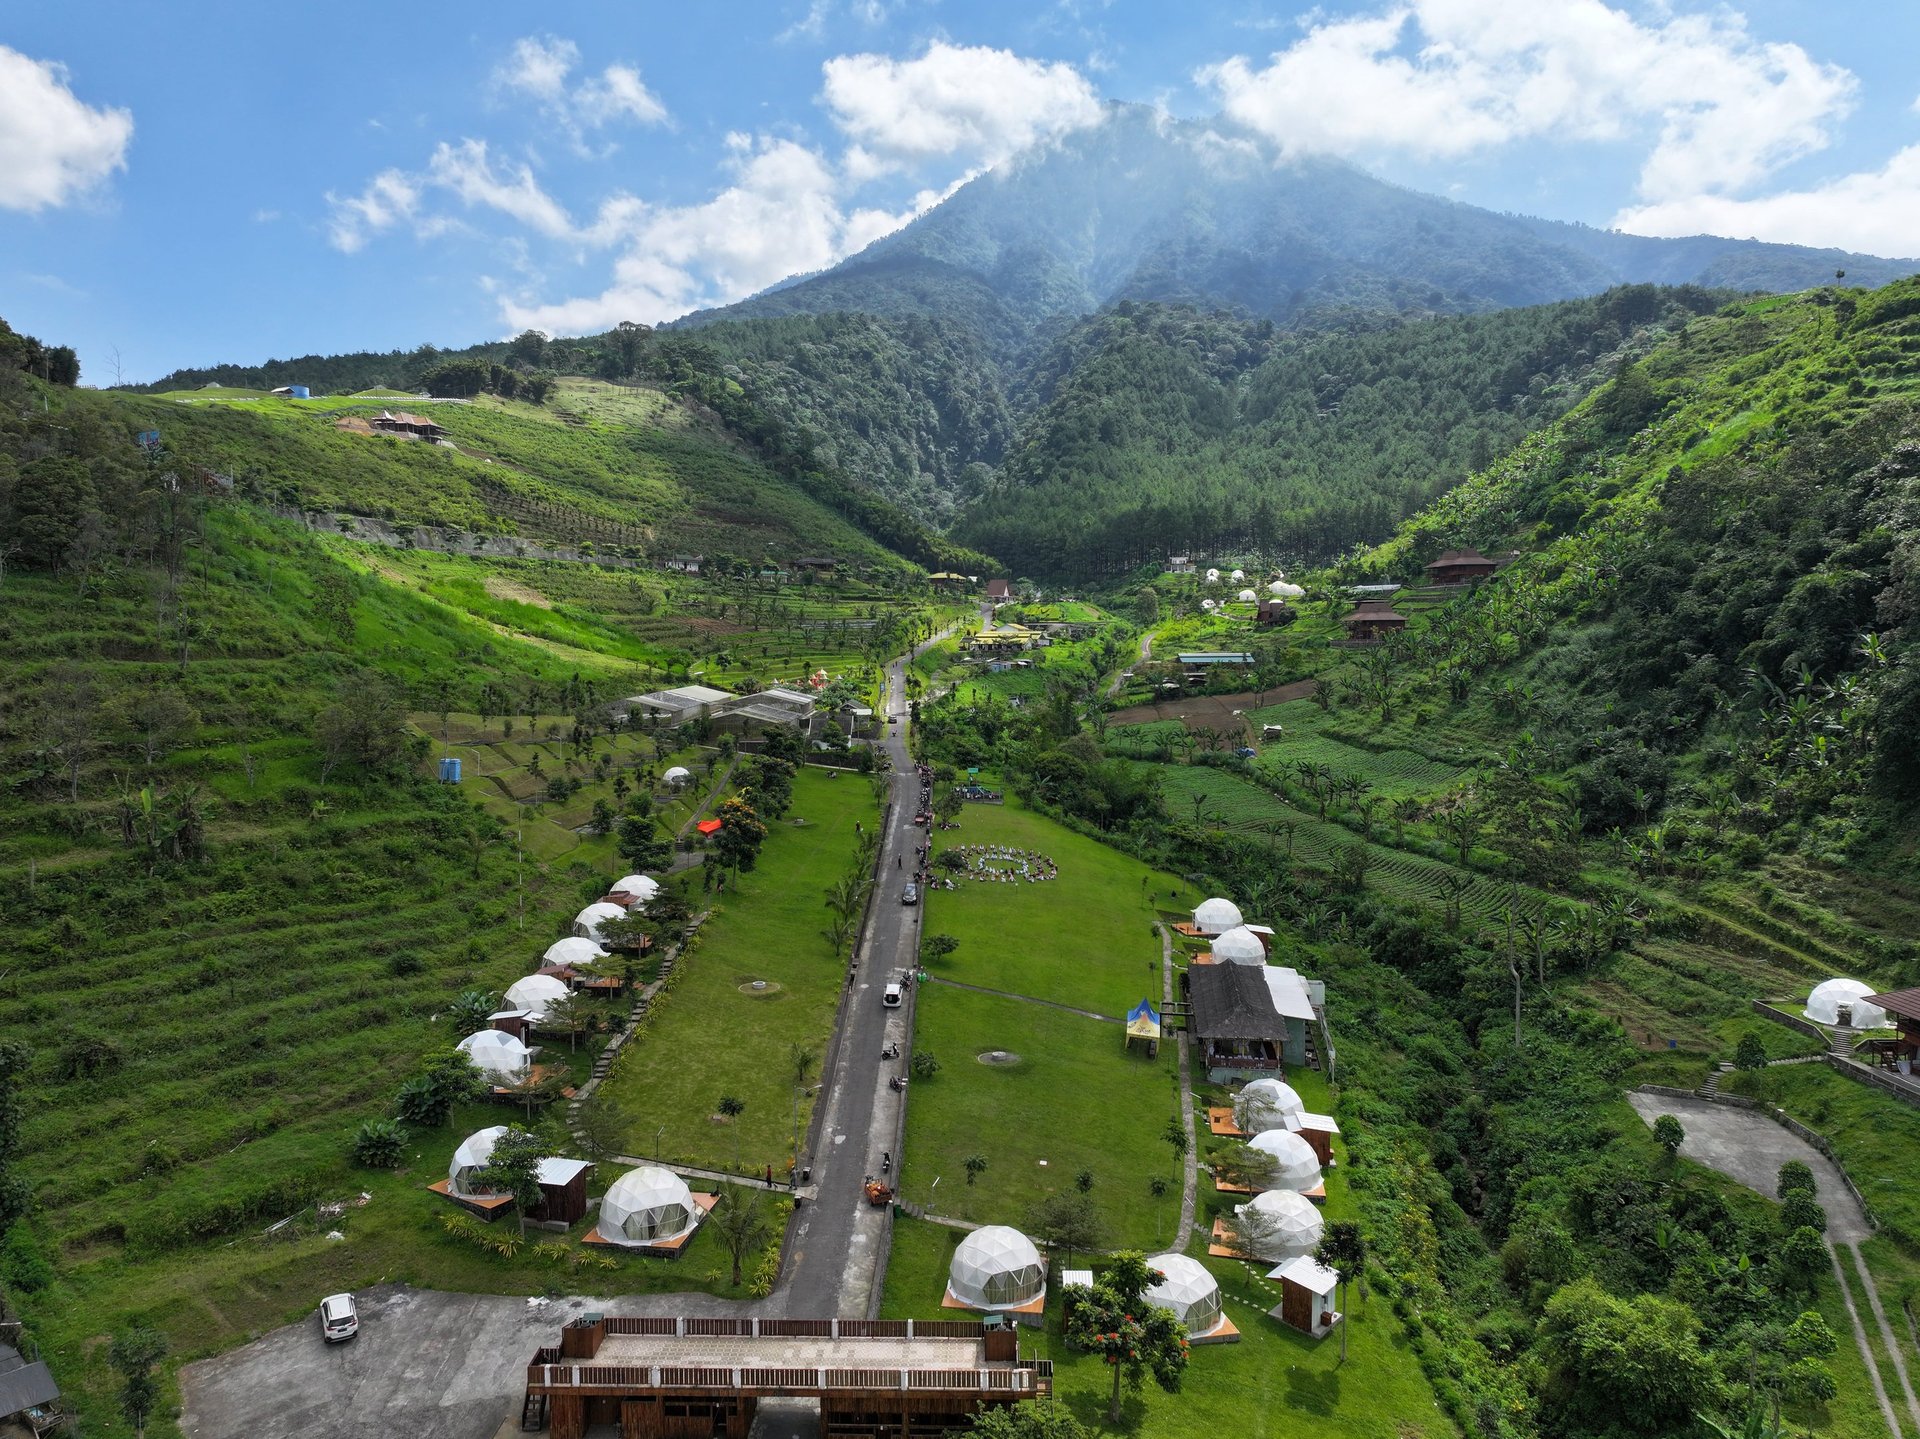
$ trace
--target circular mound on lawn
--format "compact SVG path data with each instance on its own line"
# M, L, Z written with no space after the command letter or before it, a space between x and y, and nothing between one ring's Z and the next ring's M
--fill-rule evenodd
M739 992L751 998L767 998L779 996L784 991L784 986L774 981L756 979L744 982L736 986Z
M1022 1063L1022 1057L1015 1053L998 1049L980 1052L976 1057L978 1063L995 1067L1013 1067Z

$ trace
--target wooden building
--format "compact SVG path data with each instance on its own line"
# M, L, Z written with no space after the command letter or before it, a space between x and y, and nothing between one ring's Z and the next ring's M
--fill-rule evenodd
M1336 1272L1320 1264L1310 1255L1302 1255L1289 1260L1266 1276L1279 1282L1282 1296L1281 1303L1269 1314L1292 1327L1315 1338L1325 1337L1343 1317L1333 1307L1332 1298L1339 1282Z
M1888 1067L1899 1068L1903 1074L1911 1073L1915 1061L1920 1058L1920 987L1867 995L1863 1002L1880 1007L1897 1028L1897 1038L1870 1040L1855 1051L1860 1057L1874 1059Z
M1009 581L1003 578L996 578L988 581L985 588L984 595L987 600L996 602L1011 600L1011 591Z
M1349 640L1362 643L1373 643L1388 635L1405 630L1407 619L1392 608L1389 600L1367 600L1358 604L1353 612L1343 618Z
M1498 561L1485 556L1476 549L1470 547L1461 549L1450 549L1425 566L1430 582L1437 585L1452 585L1473 584L1493 574L1498 567Z
M1294 623L1299 614L1285 599L1271 598L1260 602L1257 607L1255 617L1257 625L1273 627L1290 625Z
M618 1424L625 1439L746 1439L762 1397L818 1399L821 1439L941 1439L983 1410L1051 1396L1052 1362L1020 1357L1017 1331L1005 1321L874 1321L841 1319L626 1318L587 1314L564 1327L558 1345L539 1349L527 1369L521 1430L548 1430L555 1439L582 1439L591 1425Z
M401 436L426 440L437 440L445 434L444 428L428 418L408 412L383 412L369 421L370 427L377 433Z
M1187 1028L1198 1044L1210 1082L1220 1083L1232 1078L1246 1079L1282 1070L1289 1029L1277 1010L1260 966L1229 963L1190 966L1185 975L1189 1006Z

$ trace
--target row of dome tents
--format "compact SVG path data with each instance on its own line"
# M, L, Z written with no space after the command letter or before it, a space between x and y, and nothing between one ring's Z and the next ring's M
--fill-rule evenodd
M657 1165L640 1165L621 1173L602 1196L595 1225L583 1241L671 1257L681 1252L717 1199L715 1195L693 1192L678 1174ZM454 1152L447 1178L428 1187L489 1221L511 1206L512 1198L488 1187L483 1175L497 1141L507 1133L507 1125L484 1128L467 1137ZM583 1160L554 1156L541 1159L537 1173L542 1199L523 1216L529 1221L566 1227L585 1217L590 1207L586 1186L592 1164Z
M971 1232L954 1250L942 1306L1005 1315L1036 1324L1045 1304L1047 1264L1034 1241L1010 1226L990 1225ZM1191 1342L1212 1343L1236 1341L1241 1336L1226 1314L1218 1279L1200 1262L1178 1252L1156 1254L1145 1261L1159 1275L1144 1297L1148 1302L1171 1311L1186 1328ZM1277 1254L1283 1261L1310 1254L1319 1241L1318 1216L1307 1206L1315 1225L1311 1237L1295 1233L1285 1254ZM1068 1271L1068 1283L1091 1283L1091 1271Z

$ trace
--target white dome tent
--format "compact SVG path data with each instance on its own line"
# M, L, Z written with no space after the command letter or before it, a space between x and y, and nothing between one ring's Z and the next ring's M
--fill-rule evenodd
M682 1179L671 1171L657 1166L645 1165L624 1172L609 1188L601 1202L597 1227L600 1239L617 1244L653 1245L669 1243L688 1235L697 1225L702 1212Z
M1280 1079L1268 1077L1258 1079L1247 1085L1235 1096L1233 1107L1235 1126L1251 1137L1271 1130L1284 1130L1289 1128L1288 1120L1304 1113L1304 1102L1293 1088Z
M1218 584L1221 578L1219 569L1209 568L1205 573L1205 581L1210 584Z
M1216 961L1252 965L1264 965L1266 961L1266 950L1258 935L1244 925L1239 925L1215 937L1212 943L1212 953Z
M1803 1012L1806 1018L1825 1025L1842 1025L1840 1010L1844 1005L1848 1012L1845 1023L1851 1028L1860 1029L1878 1028L1887 1024L1886 1012L1878 1006L1861 1002L1875 992L1869 985L1849 978L1835 977L1822 982L1812 990Z
M575 916L574 929L582 937L597 941L602 938L601 925L606 921L626 918L627 911L619 905L604 901L599 901L585 907Z
M1251 589L1242 589L1237 596L1238 602L1247 603L1252 603L1257 602L1258 597L1255 591Z
M467 1036L456 1045L463 1052L493 1080L518 1080L530 1067L534 1051L513 1035L499 1030L486 1029Z
M1203 611L1212 612L1216 607L1216 602L1211 599L1202 599L1201 604Z
M1282 580L1277 580L1268 585L1269 594L1279 598L1298 598L1304 596L1305 592L1302 586Z
M1202 902L1193 912L1192 924L1195 930L1202 935L1217 935L1242 926L1243 918L1241 910L1229 900L1219 897L1212 897Z
M984 1310L1019 1309L1044 1296L1046 1267L1037 1248L1023 1233L1008 1226L992 1225L973 1231L958 1246L951 1261L948 1290L954 1299L966 1307Z
M1191 1338L1202 1337L1220 1327L1225 1316L1219 1285L1213 1274L1197 1261L1183 1254L1167 1253L1154 1256L1146 1261L1149 1268L1160 1271L1163 1278L1145 1292L1147 1302L1171 1311L1186 1328Z
M495 1144L507 1131L507 1125L497 1125L477 1131L466 1138L455 1151L449 1167L448 1178L450 1192L455 1195L468 1196L491 1192L474 1188L474 1174L488 1162Z
M1228 578L1234 582L1239 582L1245 580L1245 574L1243 570L1236 568L1230 572Z
M557 1001L566 999L570 992L567 985L558 979L548 975L534 974L518 980L505 991L504 1008L527 1012L536 1024L544 1019L548 1008Z
M1254 1258L1269 1262L1278 1262L1316 1251L1324 1232L1324 1222L1318 1209L1300 1194L1287 1190L1273 1190L1258 1195L1247 1204L1236 1206L1235 1213L1241 1218Z
M1322 1183L1322 1172L1318 1156L1308 1142L1298 1134L1284 1128L1262 1131L1250 1141L1250 1147L1266 1157L1271 1163L1270 1189L1300 1193L1314 1189Z
M661 887L658 881L648 876L635 874L623 878L610 887L609 894L629 896L633 909L642 909L659 894Z
M558 940L545 951L542 958L544 964L558 966L573 966L590 965L597 961L608 957L608 952L591 939L574 936Z
M690 770L682 766L674 766L665 771L662 777L663 783L672 789L679 789L691 782L692 776Z

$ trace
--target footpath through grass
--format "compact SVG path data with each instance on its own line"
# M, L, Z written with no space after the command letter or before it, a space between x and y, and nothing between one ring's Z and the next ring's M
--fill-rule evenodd
M856 823L873 826L879 811L870 785L859 776L805 768L796 776L791 807L784 818L772 823L756 868L715 899L716 910L687 955L673 986L657 1000L653 1020L618 1059L602 1096L630 1117L626 1152L699 1166L759 1173L768 1165L784 1176L790 1155L793 1117L790 1046L803 1044L823 1062L845 971L821 935L828 921L825 891L853 862ZM744 1112L730 1123L718 1116L719 1100L728 1094L745 1102ZM812 1101L802 1098L798 1118L803 1137ZM755 980L769 982L764 992L750 989ZM697 890L689 898L698 909L704 898Z

